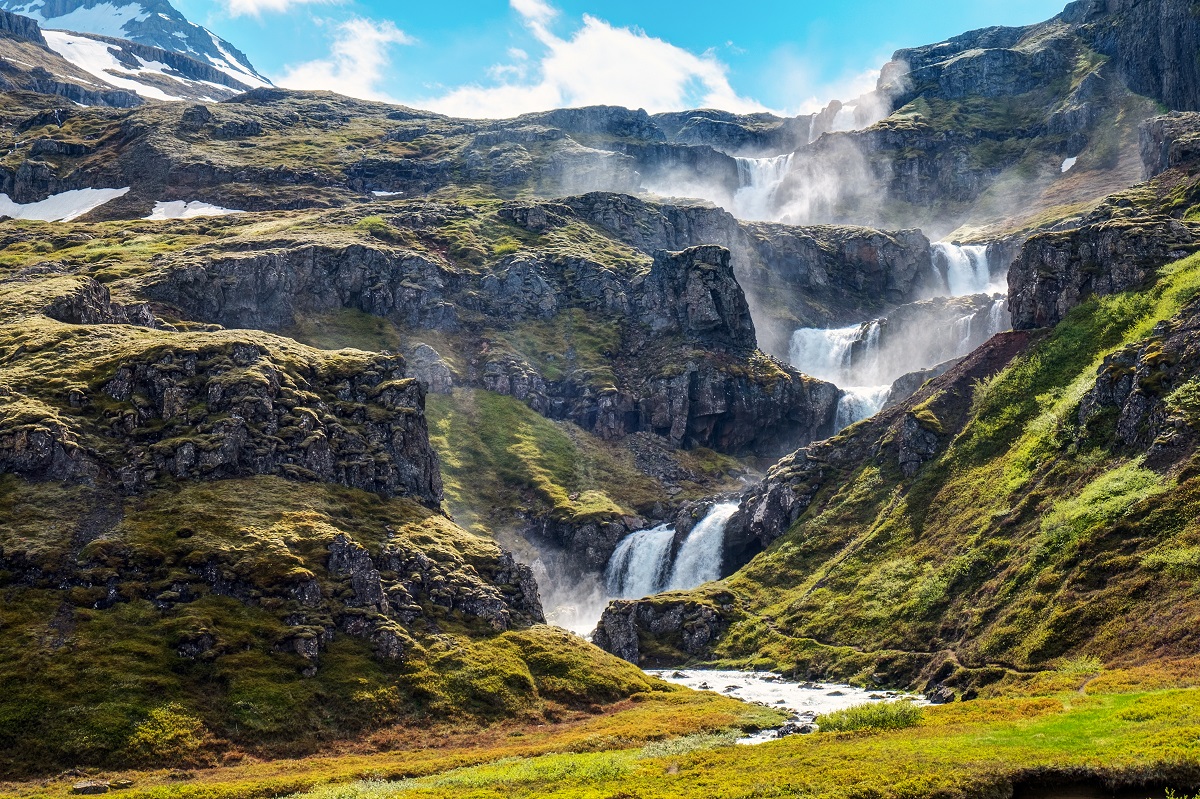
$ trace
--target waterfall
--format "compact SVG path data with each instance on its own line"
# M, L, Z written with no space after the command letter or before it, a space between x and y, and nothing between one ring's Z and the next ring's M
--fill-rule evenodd
M986 245L969 245L963 246L946 243L937 243L932 246L945 266L945 278L949 296L960 296L988 292L991 287L991 277Z
M989 311L989 338L998 333L1010 330L1012 326L1011 317L1009 310L1007 296L994 301Z
M755 221L769 221L775 219L774 199L776 192L788 173L794 154L789 154L767 158L736 158L740 186L733 198L733 211L736 218Z
M658 592L668 573L672 546L675 533L671 526L665 524L654 528L633 533L621 540L610 559L605 572L605 583L608 594L615 598L640 598Z
M839 431L857 422L872 416L880 410L886 400L891 388L890 383L885 385L860 387L848 386L842 389L842 393L838 401L835 419L835 429Z
M724 502L713 506L703 519L695 526L679 549L667 588L671 590L685 590L719 578L723 554L724 535L726 524L740 506L737 502Z
M877 320L853 326L835 329L803 328L794 331L789 348L789 361L800 371L813 377L837 384L854 383L853 374L864 366L877 367L881 327Z
M680 547L672 564L672 548L676 534L672 526L667 524L634 533L621 540L610 558L605 573L605 587L610 597L632 599L643 597L666 590L685 590L719 578L720 573L726 524L738 508L738 502L724 502L713 505L705 516L691 531Z

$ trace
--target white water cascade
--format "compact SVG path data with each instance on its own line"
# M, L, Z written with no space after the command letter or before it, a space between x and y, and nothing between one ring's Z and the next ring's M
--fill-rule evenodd
M611 598L637 599L666 590L685 590L719 578L721 569L725 527L738 508L737 502L722 502L713 506L705 516L691 531L672 558L675 529L667 524L630 534L620 542L610 558L605 573L605 588Z
M793 332L789 354L791 363L806 374L839 386L842 390L836 413L835 427L839 430L876 413L885 401L892 381L881 379L880 346L882 326L878 319L858 325L835 329L803 328Z
M946 287L949 296L962 296L980 293L1007 293L1007 286L1000 283L993 283L991 276L987 245L959 245L943 242L933 244L935 256L935 269L938 260L944 265Z
M769 221L775 219L774 198L776 193L789 171L794 155L790 154L766 158L736 158L739 177L739 188L733 198L733 213L739 219L754 221Z
M900 377L966 355L994 335L1012 328L1003 278L993 281L986 245L961 245L941 243L934 245L934 268L949 297L964 297L946 303L938 313L908 309L891 319L877 319L842 328L804 328L793 331L788 358L799 371L835 385L842 389L834 421L837 430L873 415L886 404L892 384ZM965 314L947 317L954 307L962 307ZM985 293L992 296L986 301L972 296Z
M654 528L633 533L621 540L609 560L605 573L605 584L608 594L614 598L642 598L658 591L669 573L671 550L675 533L673 527L665 524Z
M679 549L667 588L671 590L685 590L720 578L720 573L722 562L725 527L740 505L736 502L724 502L713 506L703 519L693 528Z

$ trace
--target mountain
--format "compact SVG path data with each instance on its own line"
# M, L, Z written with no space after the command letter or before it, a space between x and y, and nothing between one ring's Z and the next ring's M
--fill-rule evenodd
M250 88L219 69L188 56L129 41L92 34L80 34L54 30L42 30L32 18L0 10L0 68L9 89L24 88L40 93L64 96L81 105L132 107L139 105L146 99L173 101L227 99Z
M258 73L241 51L206 29L189 21L166 0L138 0L129 3L97 0L0 0L0 9L32 18L44 28L125 40L138 44L186 56L219 71L245 89L270 85L269 81Z
M1200 288L1200 139L1192 4L1177 0L1080 2L1039 26L987 29L897 53L872 93L803 117L588 107L483 121L262 84L236 52L162 5L43 1L0 13L0 685L0 778L0 794L39 795L131 787L141 795L288 796L324 784L350 798L393 790L373 780L417 779L434 795L559 781L559 794L634 795L614 780L649 780L645 795L712 795L721 749L746 727L783 723L779 713L673 687L637 666L768 668L798 678L921 691L940 704L923 727L790 737L742 758L762 772L729 795L814 793L795 775L839 768L826 795L1017 795L1046 774L1193 790L1196 624L1197 298ZM867 784L894 764L935 781ZM1106 734L1077 753L1079 713ZM930 747L951 730L968 765ZM979 766L982 738L1015 742L997 749Z

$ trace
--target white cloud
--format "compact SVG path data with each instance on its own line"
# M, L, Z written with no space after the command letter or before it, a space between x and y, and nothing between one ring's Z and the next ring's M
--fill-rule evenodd
M338 25L329 57L289 66L285 74L275 80L275 84L289 88L314 90L324 89L359 98L385 100L389 99L379 86L391 61L390 46L412 44L415 40L389 21L379 22L361 18L353 18Z
M340 2L340 0L220 0L232 16L243 16L247 15L258 16L265 12L285 12L296 6L315 3L333 3Z
M510 0L510 6L529 23L544 26L554 19L559 11L543 0Z
M500 83L489 86L472 85L456 88L441 96L412 102L417 106L457 116L495 118L548 109L594 105L617 105L657 112L707 106L738 112L766 111L759 102L740 96L729 83L727 66L710 53L695 54L636 29L618 27L586 14L580 27L566 39L556 35L547 28L559 12L543 0L510 0L511 5L546 50L528 64L499 65L489 72Z

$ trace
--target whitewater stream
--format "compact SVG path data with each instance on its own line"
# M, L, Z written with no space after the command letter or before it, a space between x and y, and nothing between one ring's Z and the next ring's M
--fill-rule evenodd
M889 691L872 691L841 684L790 681L775 673L722 670L687 669L683 670L648 670L647 673L671 683L694 689L714 692L747 702L790 711L794 723L811 723L818 715L862 704L893 701L912 696ZM778 739L778 730L771 729L738 739L740 744L756 744Z

